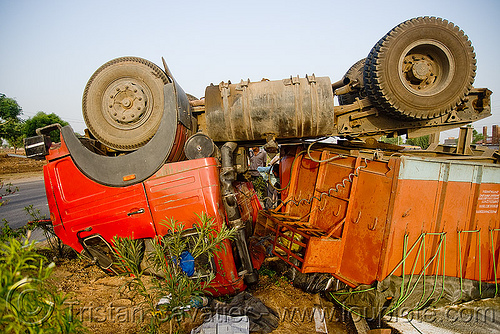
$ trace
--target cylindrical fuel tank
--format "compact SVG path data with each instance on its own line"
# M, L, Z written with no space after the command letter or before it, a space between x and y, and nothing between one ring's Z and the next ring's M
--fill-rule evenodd
M205 92L206 128L207 133L215 142L230 141L252 141L265 139L270 134L277 139L317 137L331 134L334 127L334 102L331 82L328 77L316 77L312 75L304 78L292 77L283 80L252 82L242 80L239 84L223 83L207 87Z

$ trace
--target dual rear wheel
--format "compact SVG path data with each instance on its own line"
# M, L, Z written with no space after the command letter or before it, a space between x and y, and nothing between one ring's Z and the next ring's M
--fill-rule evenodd
M438 117L448 113L460 103L472 88L476 70L476 60L473 48L465 33L452 23L440 18L428 17L420 17L403 22L391 30L372 48L367 58L356 63L348 71L345 76L351 80L358 80L360 83L354 92L339 96L340 105L352 103L356 97L362 98L368 96L373 104L379 109L399 118L426 119Z

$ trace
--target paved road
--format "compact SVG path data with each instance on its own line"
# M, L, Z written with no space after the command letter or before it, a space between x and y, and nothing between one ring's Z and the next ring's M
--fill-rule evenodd
M32 204L35 209L40 210L40 213L48 218L49 216L49 211L45 191L43 180L30 181L26 182L26 181L12 181L13 186L20 189L12 195L4 196L2 200L8 200L7 204L0 206L0 224L3 225L3 219L7 220L12 228L18 228L22 226L32 219L26 212L24 208Z

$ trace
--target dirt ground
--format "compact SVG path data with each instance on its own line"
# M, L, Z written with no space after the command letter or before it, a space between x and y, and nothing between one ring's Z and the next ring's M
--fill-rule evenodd
M67 297L66 302L73 316L83 321L84 326L92 333L108 333L121 334L139 332L141 327L141 316L145 316L139 306L141 297L134 296L123 287L129 278L109 276L94 265L87 261L74 256L67 258L56 258L51 252L47 252L48 258L56 263L52 278L52 286ZM316 333L313 317L314 307L318 305L324 310L326 323L329 333L356 333L349 315L324 298L304 292L294 286L285 278L278 274L274 276L262 275L258 284L247 289L252 295L262 300L265 305L275 310L280 318L279 327L272 333L305 333ZM30 159L7 156L13 152L0 151L0 181L9 182L21 179L41 178L44 162ZM195 318L185 323L185 332L189 333L192 328L199 326L202 322L203 314L197 311L191 311ZM16 154L23 155L19 150Z
M25 158L9 156L8 154L14 154L14 150L0 150L0 180L7 183L16 180L42 176L43 166L47 163L44 161L39 161ZM17 155L24 155L24 150L17 150Z
M144 314L139 305L141 296L134 297L132 293L123 288L129 278L123 277L110 276L85 260L74 258L68 259L56 260L56 267L53 273L52 282L53 286L57 287L57 291L65 294L73 316L82 321L85 327L92 333L112 333L116 334L135 333L140 331L141 324L140 320ZM271 333L295 333L300 334L315 333L315 323L311 315L315 305L319 302L325 313L325 320L329 333L356 333L352 322L347 314L343 313L330 302L316 295L306 293L292 286L285 278L277 277L261 276L260 283L247 289L253 296L261 299L264 304L277 312L280 318L279 327ZM184 322L184 331L188 333L202 323L205 314L203 310L190 311L193 318ZM227 297L225 301L231 298Z

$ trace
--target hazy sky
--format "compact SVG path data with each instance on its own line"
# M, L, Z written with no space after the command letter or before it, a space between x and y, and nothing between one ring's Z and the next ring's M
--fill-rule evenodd
M475 87L488 87L494 92L492 96L493 116L473 125L480 132L483 125L500 124L500 4L499 0L341 1L312 0L292 1L255 0L249 1L138 1L120 0L52 1L0 0L0 92L17 100L23 111L23 118L33 117L38 111L57 114L72 125L75 131L82 133L85 126L81 111L81 101L84 88L92 73L106 62L119 56L138 56L149 60L161 66L161 56L165 58L174 76L186 92L202 98L206 85L230 80L234 82L249 78L254 82L264 78L276 80L298 75L329 76L333 82L339 80L350 66L367 55L373 45L391 29L401 22L414 17L427 15L443 17L455 23L468 35L474 46L478 63ZM458 133L449 130L441 138Z

